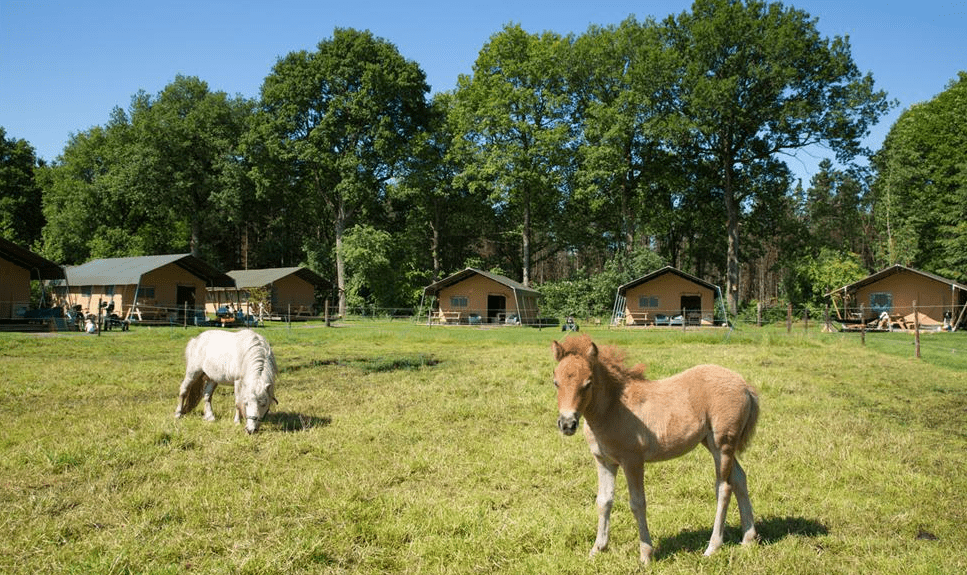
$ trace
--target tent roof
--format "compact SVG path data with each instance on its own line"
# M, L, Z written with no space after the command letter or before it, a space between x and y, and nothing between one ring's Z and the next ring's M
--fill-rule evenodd
M660 276L670 273L678 276L686 280L712 290L717 293L720 291L718 286L703 280L670 266L666 266L630 282L618 287L618 295L624 295L630 289L653 280Z
M97 259L78 266L68 267L66 273L68 282L73 286L88 285L118 285L139 284L143 275L170 264L174 264L205 281L209 287L232 287L236 284L232 278L191 254L162 255Z
M933 274L897 264L870 275L858 281L831 291L825 295L828 297L840 292L847 293L877 282L896 274L907 272L919 275L933 280L938 282L952 286L967 292L967 286L946 278Z
M495 274L472 268L466 268L466 269L438 281L425 288L424 293L428 295L435 295L445 288L458 283L475 275L481 275L505 286L510 288L515 291L538 296L539 292L520 283L501 275Z
M273 268L250 270L234 270L226 273L233 278L238 288L259 287L267 286L288 276L293 275L312 285L317 289L324 290L331 288L331 283L315 272L305 267L287 267L283 268Z
M0 256L20 267L29 270L31 280L40 280L61 279L65 278L65 272L61 266L10 241L0 238Z

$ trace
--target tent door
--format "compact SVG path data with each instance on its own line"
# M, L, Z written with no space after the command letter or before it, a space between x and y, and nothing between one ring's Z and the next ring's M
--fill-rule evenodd
M701 325L702 306L701 305L701 296L691 296L683 295L681 298L681 308L683 311L683 321L688 325Z
M488 295L487 304L487 321L490 323L499 322L503 314L506 314L506 297L502 295Z

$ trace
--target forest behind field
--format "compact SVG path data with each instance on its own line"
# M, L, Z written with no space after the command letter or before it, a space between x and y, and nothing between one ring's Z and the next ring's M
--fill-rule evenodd
M103 125L77 131L55 161L39 161L30 143L0 129L0 235L66 266L96 258L190 252L223 270L303 265L334 281L342 313L347 306L412 307L429 283L468 266L493 271L542 289L548 314L566 312L599 315L610 311L615 287L667 264L721 286L731 313L760 303L821 306L826 292L898 263L965 283L967 275L967 72L950 70L952 81L942 93L901 113L880 150L865 150L859 142L894 103L874 82L874 71L860 71L851 57L848 38L821 36L811 15L785 4L703 0L681 15L589 27L583 34L531 33L512 23L492 35L455 89L431 96L424 71L391 43L364 30L337 29L312 51L293 51L275 62L256 97L226 94L199 77L177 75L159 94L136 92L127 108L110 110ZM809 182L795 180L787 163L790 153L815 148L830 156Z

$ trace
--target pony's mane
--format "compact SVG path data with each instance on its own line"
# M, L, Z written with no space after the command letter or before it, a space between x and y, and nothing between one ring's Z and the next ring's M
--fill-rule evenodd
M242 356L245 372L262 386L272 385L277 375L277 367L274 361L274 357L267 342L256 336L254 332L245 336L244 343L245 347Z
M625 364L626 356L625 352L614 346L598 346L597 360L599 365L603 368L608 375L608 384L615 387L623 387L632 380L645 380L645 364L639 364L629 367ZM566 354L572 354L586 356L592 345L592 339L586 334L565 338L560 344Z

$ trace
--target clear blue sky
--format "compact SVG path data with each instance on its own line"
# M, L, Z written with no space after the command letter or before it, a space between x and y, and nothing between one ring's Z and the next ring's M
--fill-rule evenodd
M210 89L256 98L263 80L277 59L294 50L312 50L337 27L365 28L395 44L403 56L418 63L426 73L433 92L452 90L459 75L469 73L482 45L508 22L520 23L529 32L582 33L592 24L616 24L629 16L660 19L689 9L692 1L558 0L434 0L412 1L333 0L256 2L244 0L138 2L38 0L0 0L0 123L9 138L26 139L43 159L54 160L62 151L70 135L107 122L113 107L127 108L133 95L142 89L154 96L179 74L196 76L207 82ZM854 59L862 71L871 71L878 85L901 105L873 129L865 144L876 150L902 109L935 96L967 65L967 1L904 1L802 0L783 2L811 13L824 36L849 35ZM790 161L790 167L805 180L812 175L822 150L811 150Z

